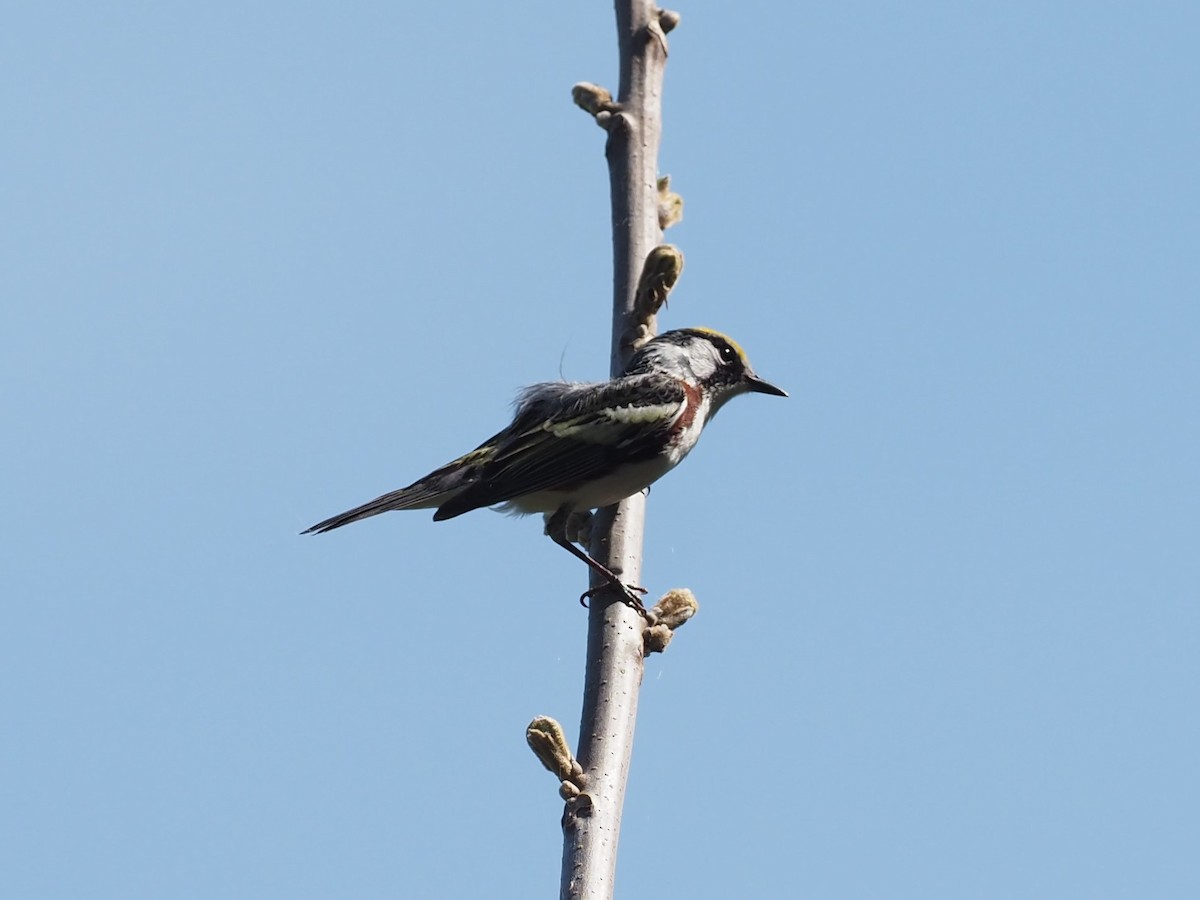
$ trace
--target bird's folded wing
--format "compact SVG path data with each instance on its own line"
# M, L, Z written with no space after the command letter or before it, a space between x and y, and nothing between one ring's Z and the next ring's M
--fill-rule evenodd
M608 475L622 465L652 458L661 451L688 400L682 382L657 373L627 377L600 384L579 385L560 383L533 385L522 394L513 424L481 447L491 451L475 483L439 508L436 518L447 518L480 507L502 503L524 495L551 490L568 491L581 484Z

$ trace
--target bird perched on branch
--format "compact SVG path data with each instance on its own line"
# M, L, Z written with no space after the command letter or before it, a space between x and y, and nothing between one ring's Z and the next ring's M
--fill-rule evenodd
M754 392L787 397L786 392L756 375L740 345L724 334L705 328L688 328L663 333L639 348L620 377L593 383L550 382L532 385L521 391L512 423L475 449L407 486L311 526L303 533L322 533L390 510L435 509L434 520L443 520L483 507L497 506L508 513L546 515L546 535L583 561L623 594L624 601L644 612L637 590L568 540L567 523L570 515L606 506L640 492L676 466L696 444L705 425L728 400L741 394Z

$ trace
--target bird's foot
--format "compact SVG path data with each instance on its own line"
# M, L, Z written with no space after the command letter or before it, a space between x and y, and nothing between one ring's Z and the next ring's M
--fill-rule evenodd
M621 594L620 601L635 610L649 623L654 624L654 616L645 608L640 596L648 593L647 589L640 586L627 584L620 582L611 582L584 592L580 597L580 604L586 608L590 599L594 596L611 588L615 589Z

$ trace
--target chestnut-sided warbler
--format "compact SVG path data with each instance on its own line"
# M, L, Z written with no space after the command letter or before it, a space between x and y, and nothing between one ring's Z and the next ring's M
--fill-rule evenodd
M570 515L607 506L643 490L677 465L696 444L705 425L730 398L749 391L787 397L785 391L756 376L741 346L729 337L704 327L665 332L637 349L622 375L604 382L581 383L555 382L533 384L519 392L513 423L470 452L407 486L311 526L303 533L320 533L390 510L435 508L434 520L445 520L478 508L494 506L512 514L544 513L547 535L582 560L624 594L625 601L642 610L636 591L568 539L567 524Z

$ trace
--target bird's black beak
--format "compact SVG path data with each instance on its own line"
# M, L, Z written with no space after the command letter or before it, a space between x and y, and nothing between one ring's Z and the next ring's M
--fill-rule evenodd
M788 396L787 392L780 388L762 379L752 372L747 371L744 380L748 387L749 391L784 397Z

